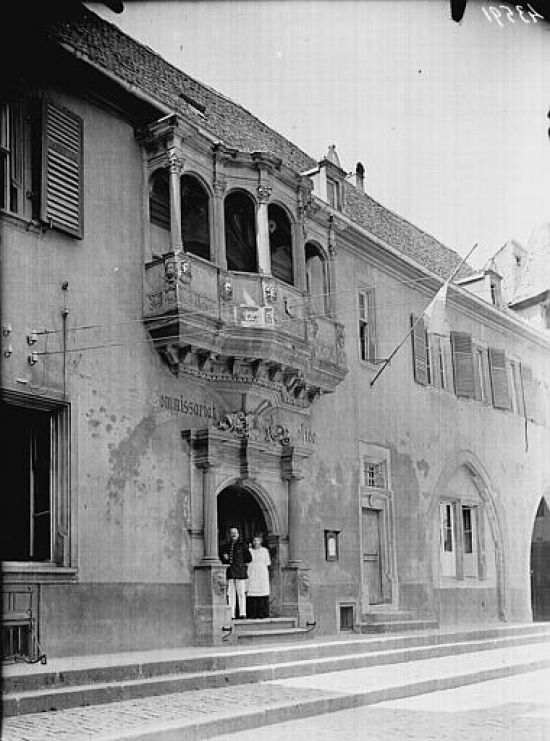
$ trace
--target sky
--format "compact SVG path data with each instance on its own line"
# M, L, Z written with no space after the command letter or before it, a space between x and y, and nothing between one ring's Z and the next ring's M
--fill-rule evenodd
M334 143L343 168L352 173L358 160L366 167L366 193L465 256L476 241L479 246L469 262L479 266L511 237L525 244L533 228L550 219L550 118L550 24L523 22L516 12L501 25L485 16L490 4L469 0L461 24L451 21L449 0L133 0L120 15L92 2L88 6L190 75L236 101L319 160Z

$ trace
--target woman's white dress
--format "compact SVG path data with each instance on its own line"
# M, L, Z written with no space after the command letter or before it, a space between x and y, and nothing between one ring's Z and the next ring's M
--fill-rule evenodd
M248 581L247 590L248 596L253 597L267 596L270 594L269 575L268 567L271 564L269 550L263 546L257 549L253 548L249 549L252 556L252 561L247 565L248 571Z

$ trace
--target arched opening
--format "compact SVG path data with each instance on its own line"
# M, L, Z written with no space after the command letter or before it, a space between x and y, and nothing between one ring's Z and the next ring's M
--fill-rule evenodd
M493 498L486 481L468 461L469 455L464 453L462 465L445 469L432 499L434 531L433 543L435 604L441 624L457 624L463 622L483 622L505 617L503 586L502 537Z
M235 484L227 487L221 491L217 498L218 516L218 537L220 546L228 540L230 527L237 527L241 537L249 544L255 534L261 533L266 543L268 534L268 527L265 515L256 498L248 489Z
M196 178L190 175L182 175L181 180L181 213L182 235L185 250L208 260L210 259L209 197L207 191Z
M327 266L324 254L319 246L312 242L307 242L305 246L306 270L306 282L307 290L310 296L312 308L315 314L324 316L329 313L329 302L328 287Z
M227 266L230 271L243 272L257 272L256 223L255 205L251 197L243 191L234 191L228 194L224 202L224 209L226 244L226 254Z
M164 169L157 169L150 178L149 199L149 218L151 223L161 228L168 230L170 229L170 204L169 181L168 172Z
M531 597L533 620L538 621L550 621L550 510L544 496L540 502L536 514L532 533L530 566L531 576Z
M292 229L290 220L283 208L275 203L268 206L268 221L272 276L292 285L293 283Z

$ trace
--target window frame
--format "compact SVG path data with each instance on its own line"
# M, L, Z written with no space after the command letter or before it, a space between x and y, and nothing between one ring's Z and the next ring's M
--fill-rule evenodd
M324 532L325 557L325 561L330 562L334 562L339 561L339 556L340 546L339 542L340 530L329 530L325 529ZM334 542L334 550L333 552L330 544Z
M50 419L51 455L49 466L50 484L50 559L38 561L29 558L25 560L6 560L3 564L5 575L12 575L10 581L20 573L28 578L32 573L39 579L43 578L48 579L53 578L66 579L76 576L76 569L72 567L71 489L70 445L71 405L65 401L43 397L31 397L19 392L2 389L1 406L17 407L48 414Z
M376 364L377 358L377 338L375 308L375 291L373 287L362 285L357 288L358 335L359 345L359 357L361 362L372 365Z

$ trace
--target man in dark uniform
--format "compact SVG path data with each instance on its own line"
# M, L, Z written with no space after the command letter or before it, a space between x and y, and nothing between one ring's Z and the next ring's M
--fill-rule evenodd
M240 618L246 618L246 596L245 592L247 576L247 568L246 564L251 562L252 558L247 545L239 536L239 529L233 526L229 531L229 540L222 548L220 555L220 560L224 563L228 564L226 575L228 584L228 596L231 613L233 619ZM238 597L238 616L236 603Z

